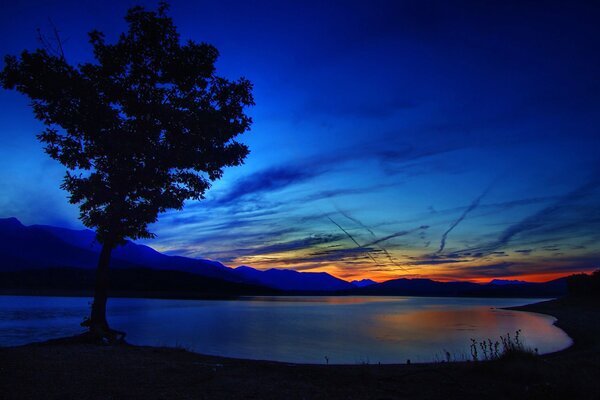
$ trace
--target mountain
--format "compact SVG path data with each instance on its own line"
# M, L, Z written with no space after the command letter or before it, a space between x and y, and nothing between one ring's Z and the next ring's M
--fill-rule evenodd
M95 267L98 257L97 253L68 243L51 233L38 227L27 227L23 225L15 218L0 219L0 260L0 271L6 271L28 269L41 269L50 267L67 266L89 268Z
M370 286L376 284L378 283L370 279L363 279L361 280L356 280L349 282L353 285L360 288Z
M234 297L242 295L271 295L282 294L278 291L263 286L232 282L179 271L156 270L145 268L127 268L110 270L110 285L109 292L110 296L155 298L219 298ZM95 282L95 270L89 269L64 267L4 272L0 272L0 294L57 295L67 295L92 296Z
M407 296L448 296L481 297L555 297L565 295L567 291L567 278L562 278L542 283L509 283L497 285L481 284L469 282L441 282L428 279L411 279L401 278L361 288L354 289L351 293L361 295L384 295Z
M125 245L117 247L113 252L111 262L111 270L138 268L183 272L235 283L266 286L280 290L297 291L337 291L353 288L352 284L325 273L299 272L291 270L273 270L261 271L248 267L230 268L216 261L165 255L149 247L128 241ZM101 247L95 239L95 233L90 230L75 230L45 225L24 226L16 218L0 219L0 271L21 271L26 269L69 268L95 269Z
M278 269L271 269L262 271L246 266L240 266L235 269L236 273L240 276L244 277L247 282L257 283L266 286L287 291L339 291L352 289L354 286L348 282L332 276L324 272L300 272L292 270Z
M526 284L530 283L530 282L518 280L509 280L497 279L493 279L487 284L490 285L499 285Z
M155 250L148 246L136 244L128 240L125 245L115 248L112 253L111 268L120 268L126 265L133 264L149 268L182 271L235 282L240 282L239 277L229 268L218 262L210 260L195 259L177 256L167 256ZM34 225L29 228L45 231L51 234L72 246L91 251L94 255L94 261L91 266L95 269L101 246L95 239L95 233L90 230L74 230L44 225Z
M193 291L187 282L193 282L194 290L213 295L221 289L228 294L287 292L304 294L313 293L329 293L357 295L444 296L517 297L554 297L566 294L567 287L566 278L543 283L505 280L493 280L486 285L468 282L440 282L427 279L397 279L379 283L367 279L350 283L323 272L303 272L281 269L258 270L247 266L230 268L216 261L165 255L147 246L128 242L112 251L111 270L117 282L123 283L130 279L129 288L137 287L139 293L156 293L161 288L175 298L178 286L182 291ZM5 291L9 289L7 281L18 287L20 281L22 285L40 288L60 288L58 275L77 287L85 288L92 280L101 246L95 240L95 233L89 230L74 230L45 225L24 226L14 217L0 220L0 277L4 282L0 287ZM212 286L213 292L207 289Z

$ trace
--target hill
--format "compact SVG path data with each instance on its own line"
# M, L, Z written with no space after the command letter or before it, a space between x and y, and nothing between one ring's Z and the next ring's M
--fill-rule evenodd
M323 272L316 273L274 269L262 271L249 267L230 268L217 261L165 255L147 246L129 242L115 249L111 261L111 270L140 269L181 272L233 283L267 287L271 289L301 292L329 292L349 289L353 287L350 283ZM96 268L98 257L101 247L95 240L95 233L89 230L75 230L45 225L24 226L15 218L0 219L0 272L15 272L27 270L39 270L53 268L71 268L92 270Z
M511 283L503 282L499 284L480 284L469 282L441 282L428 279L411 279L401 278L361 288L354 289L352 293L360 295L429 296L484 297L555 297L565 295L567 291L567 277L543 283L535 283L525 282Z

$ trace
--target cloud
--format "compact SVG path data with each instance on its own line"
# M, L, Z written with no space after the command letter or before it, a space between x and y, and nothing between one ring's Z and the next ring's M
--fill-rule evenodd
M535 250L531 249L520 249L518 250L514 250L515 253L519 253L524 255L528 255L532 253Z
M315 235L299 239L287 241L268 245L249 248L240 248L229 250L233 257L237 257L261 255L282 253L291 252L302 250L311 249L317 246L338 241L344 238L342 235L325 234Z
M446 264L463 263L468 261L466 260L460 260L454 259L445 258L441 259L427 259L407 262L407 264L412 265L431 265Z
M561 232L569 231L572 239L574 234L569 230L585 230L588 225L596 226L600 221L600 215L581 214L575 205L580 201L592 196L600 186L600 175L591 180L564 195L557 198L554 202L505 229L496 240L479 246L454 252L449 256L458 258L466 256L475 257L485 257L507 246L518 235L527 234L534 239L542 236L542 241L548 240L549 235L555 240Z
M228 190L223 196L218 197L215 201L218 205L232 204L241 199L252 195L256 195L283 189L296 184L305 182L316 177L327 171L315 165L311 167L304 165L289 164L285 166L278 166L266 169L240 179L234 183L233 187Z
M495 244L496 248L506 245L515 235L542 227L549 222L560 216L561 212L572 207L572 203L588 196L599 187L600 179L595 179L570 192L565 195L556 202L513 225L503 232Z
M464 220L469 213L478 207L481 201L487 194L491 188L491 185L483 191L464 211L451 225L443 234L440 242L440 246L437 253L441 253L445 247L447 237L450 232Z
M506 276L512 276L559 273L568 273L589 272L598 269L600 262L600 254L590 254L590 255L578 257L555 257L544 259L545 258L525 261L511 261L488 264L476 265L462 265L458 264L455 268L449 269L448 273L456 277L467 276L477 276L494 278Z
M234 182L228 190L212 199L202 202L204 206L224 206L233 205L242 200L251 202L259 196L311 181L329 172L340 170L347 163L354 163L359 159L372 161L377 160L385 164L394 165L395 170L386 171L390 173L407 172L397 168L399 164L441 154L458 149L461 146L431 146L420 148L398 141L392 137L386 136L377 141L371 140L348 147L342 148L336 148L335 152L325 152L307 157L303 159L283 165L270 167L241 178ZM336 190L327 190L317 191L307 196L307 200L316 200L350 194L360 194L366 191L379 189L388 185L382 184L366 188L346 187Z
M358 269L362 270L368 268L364 264L374 265L372 261L371 257L378 254L380 250L373 248L366 247L362 248L357 247L353 248L336 248L324 249L301 255L295 255L287 257L270 257L267 255L260 258L260 264L290 265L295 270L298 265L303 266L311 265L315 267L320 266L322 269L322 264L339 263L343 263L344 269ZM240 262L253 261L256 263L257 260L245 260L244 257L240 257L235 261ZM381 267L379 263L374 264Z

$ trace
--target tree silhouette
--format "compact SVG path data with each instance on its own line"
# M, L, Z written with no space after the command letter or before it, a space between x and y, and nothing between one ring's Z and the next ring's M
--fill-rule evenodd
M62 53L48 48L22 52L21 57L7 56L0 80L5 89L15 89L31 98L35 117L45 123L45 130L37 136L48 154L68 168L61 187L70 193L69 202L79 205L81 219L85 226L94 229L102 248L98 263L94 298L88 323L90 337L117 340L121 333L110 329L106 317L109 264L112 250L127 239L153 238L147 225L156 221L158 214L170 209L181 209L186 199L202 199L211 182L222 177L224 167L240 165L248 153L247 146L233 139L249 129L252 121L243 111L253 103L251 82L243 78L231 81L215 75L216 47L191 41L181 44L178 32L167 12L168 5L162 1L156 11L148 11L141 7L129 8L125 18L128 28L114 44L107 44L101 32L93 31L88 34L96 62L70 66Z

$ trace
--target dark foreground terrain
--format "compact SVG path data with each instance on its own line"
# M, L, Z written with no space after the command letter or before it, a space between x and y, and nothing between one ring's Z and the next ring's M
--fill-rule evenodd
M581 300L561 299L518 308L523 310L551 314L558 318L558 325L574 339L575 344L567 350L545 356L519 355L489 362L476 362L400 365L353 365L349 366L299 365L259 361L249 361L205 356L176 349L129 346L105 346L77 344L67 340L0 349L0 399L17 399L303 399L599 399L600 393L600 306Z

